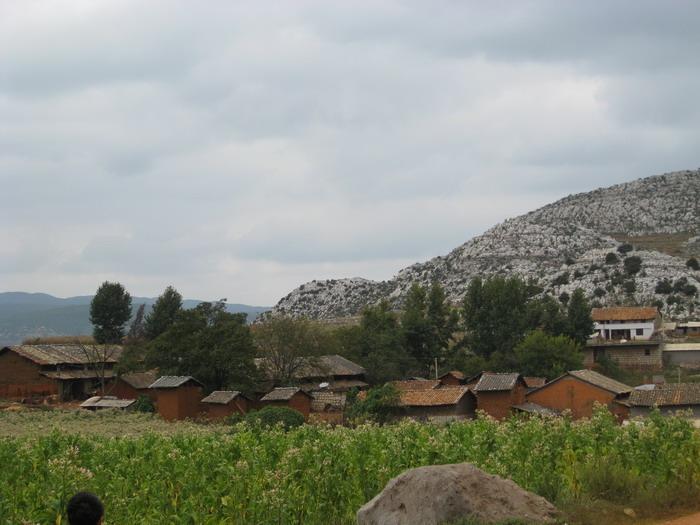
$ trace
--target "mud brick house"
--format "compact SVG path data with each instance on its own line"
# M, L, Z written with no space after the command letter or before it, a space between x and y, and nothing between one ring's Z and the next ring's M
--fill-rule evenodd
M157 394L155 390L148 389L154 382L160 377L156 371L152 370L153 371L127 373L119 376L114 380L114 384L109 390L110 394L121 399L137 399L142 395L149 397L155 402Z
M460 386L465 384L466 380L465 376L462 372L455 370L446 373L439 377L439 381L441 385L446 386Z
M100 388L102 379L109 381L114 377L114 367L122 353L122 347L114 345L92 345L64 344L58 345L41 344L29 345L7 346L0 349L0 397L14 399L49 396L56 395L60 401L84 400Z
M156 405L158 414L165 420L179 420L197 417L200 411L200 401L204 395L202 395L203 385L197 380L190 376L162 376L149 386L149 389L156 392Z
M619 341L607 341L598 339L588 341L584 350L584 366L592 368L604 358L614 361L620 368L639 371L657 372L663 370L663 347L661 341L655 340L640 340L623 342Z
M559 412L569 409L574 419L592 416L595 403L606 406L620 418L624 418L626 412L618 402L626 400L632 390L631 387L591 370L579 370L568 372L531 392L527 396L527 402Z
M346 404L346 394L341 392L317 391L311 393L312 399L309 420L312 422L321 422L333 424L342 424L344 420L344 411Z
M518 373L501 373L483 372L467 380L467 384L474 393L477 401L477 410L480 410L497 419L506 419L511 413L511 407L525 402L527 387L523 377Z
M656 307L610 307L606 308L593 308L591 313L597 338L607 341L624 340L628 341L639 340L649 340L662 326L660 314Z
M234 414L246 414L251 408L251 400L239 391L214 391L201 400L201 413L211 420L222 420Z
M646 417L655 407L664 415L674 415L679 411L684 411L683 416L692 420L696 427L700 427L700 383L678 383L670 384L658 385L652 389L644 390L636 389L631 392L628 399L620 404L628 408L630 417Z
M474 418L477 403L477 399L468 387L461 386L459 387L448 387L429 389L400 391L399 407L403 410L405 416L415 419L441 423L458 419Z
M293 373L295 385L308 392L319 390L338 392L346 392L353 388L365 389L369 386L366 382L366 370L361 366L339 355L325 355L323 356L301 358ZM272 382L275 375L275 369L279 367L268 358L257 358L254 363L270 381L268 389L272 387Z
M287 407L295 410L303 414L305 419L308 419L311 409L312 396L308 393L298 387L278 387L269 392L261 398L258 404L262 407L267 406Z

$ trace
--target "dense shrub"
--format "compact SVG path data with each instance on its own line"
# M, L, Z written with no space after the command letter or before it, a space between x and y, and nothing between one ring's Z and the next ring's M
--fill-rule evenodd
M304 416L299 412L290 408L284 407L280 407L266 406L260 410L247 413L245 417L245 421L254 425L258 425L264 427L273 427L281 424L283 428L288 429L298 427L304 424Z
M610 252L606 254L605 260L605 264L606 264L610 265L619 263L619 259L617 255L612 252Z
M655 288L655 293L658 294L665 294L663 295L669 294L673 291L673 287L671 283L668 279L664 279L660 281L659 280Z
M617 250L620 254L625 255L634 249L632 245L628 243L624 243L617 248Z
M569 272L564 272L553 279L552 284L555 286L559 286L568 284L570 275Z
M695 271L696 271L700 270L700 263L697 258L693 257L692 257L686 262L686 266L691 269Z
M636 283L634 279L630 279L623 282L623 290L628 294L633 294L637 289Z
M566 292L562 292L559 296L559 300L562 304L567 305L570 299L570 295Z
M642 261L639 256L631 256L624 259L624 266L625 272L629 275L633 275L637 273L641 270L641 265Z
M602 288L598 287L593 291L593 295L598 298L601 298L606 295L607 292Z
M139 412L150 413L155 413L155 406L152 400L148 396L144 395L140 395L137 399L133 406L134 410Z

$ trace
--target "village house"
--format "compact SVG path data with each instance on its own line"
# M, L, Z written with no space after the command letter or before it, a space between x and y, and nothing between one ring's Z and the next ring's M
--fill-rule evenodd
M37 397L56 396L59 401L83 400L92 395L101 387L102 381L109 382L114 376L114 367L122 353L121 346L112 345L50 344L7 346L0 349L0 397L11 399L19 399Z
M607 341L625 341L648 340L662 327L659 311L656 307L609 307L605 308L593 308L591 314L594 324L594 328L597 338Z
M366 380L366 370L361 366L339 355L322 355L324 356L302 358L301 362L294 374L294 384L308 392L319 390L338 392L346 392L353 388L363 390L369 386ZM255 364L271 381L274 374L273 367L266 358L255 358ZM269 387L274 386L270 383Z
M444 374L438 378L441 385L446 386L460 386L465 384L466 380L465 375L461 372L456 370L452 370Z
M335 425L344 423L344 412L346 405L347 395L343 392L315 391L311 393L312 399L311 403L309 421L316 423L322 422Z
M658 408L662 415L681 415L693 421L695 427L700 427L700 383L670 383L669 384L659 385L652 389L636 389L631 392L628 399L621 404L629 409L629 417L647 417L654 408Z
M222 420L234 414L246 414L251 408L251 400L241 392L237 391L214 391L200 401L202 415L212 420Z
M584 367L593 368L604 359L608 359L614 362L621 368L627 370L654 372L660 372L663 368L663 346L660 340L616 341L608 341L595 339L588 341L583 351L584 361Z
M308 420L311 409L312 396L308 393L298 387L279 387L273 389L260 399L258 404L262 407L269 406L283 407L290 408L299 412Z
M459 387L447 387L431 389L411 390L400 391L399 406L404 412L405 416L415 419L441 423L459 419L474 418L477 400L473 393L467 387L461 386Z
M700 321L686 321L677 323L675 330L677 334L686 337L700 337Z
M158 379L159 374L154 370L143 372L134 372L122 374L115 378L113 385L109 388L109 393L120 399L137 399L143 395L149 397L152 401L156 402L156 391L148 388Z
M574 419L592 416L596 402L607 407L620 418L624 417L624 412L616 402L622 400L626 400L632 390L631 387L591 370L579 370L568 372L527 394L527 402L561 413L565 410L569 410Z
M148 387L156 392L156 405L158 414L165 420L180 420L189 418L193 419L197 417L200 411L200 401L202 397L203 384L191 376L162 376Z
M477 404L477 409L497 419L506 419L511 413L511 407L525 402L527 387L523 377L518 373L503 373L483 372L467 380L467 385L475 393Z
M687 342L683 343L665 343L663 347L663 360L665 365L671 367L679 367L691 369L700 369L700 342Z
M525 382L528 392L545 385L547 379L543 377L526 376L522 377Z

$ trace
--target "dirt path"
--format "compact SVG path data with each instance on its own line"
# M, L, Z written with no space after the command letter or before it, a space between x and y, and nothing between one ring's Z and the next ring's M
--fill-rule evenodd
M658 525L700 525L700 513L696 513L691 515L667 521L662 522Z

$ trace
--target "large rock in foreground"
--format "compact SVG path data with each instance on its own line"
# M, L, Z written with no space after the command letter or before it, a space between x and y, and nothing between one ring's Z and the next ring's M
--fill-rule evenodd
M468 518L485 524L502 522L511 519L518 519L528 523L553 523L559 515L557 509L545 499L523 489L512 481L488 474L468 463L422 467L409 470L390 481L382 492L362 507L357 514L357 525L433 525L456 522Z

